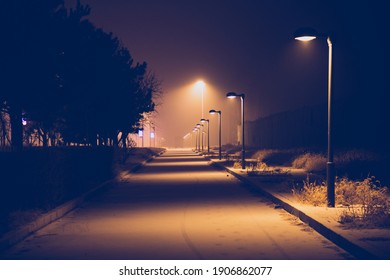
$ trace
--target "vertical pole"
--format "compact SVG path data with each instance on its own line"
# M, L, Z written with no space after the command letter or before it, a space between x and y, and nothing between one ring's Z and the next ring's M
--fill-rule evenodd
M153 141L153 146L156 147L156 135L155 128L153 125L153 136L154 134Z
M245 143L244 126L244 99L245 95L243 93L241 96L241 110L242 116L241 114L242 130L242 169L244 169L246 168L245 155Z
M144 140L145 132L144 134L145 130L144 132L144 126L142 126L142 138L141 136L142 140L142 147L144 147Z
M208 130L207 135L208 139L207 142L208 150L208 154L210 154L210 132L209 134L210 130L210 125L209 120L207 120Z
M200 128L199 126L198 133L198 147L197 151L200 152Z
M221 128L222 122L221 124L222 120L222 113L220 110L218 114L219 126L219 160L223 159L222 158L221 153Z
M195 148L195 152L197 152L198 146L198 132L196 129L195 133L196 131L195 138L195 143L196 141L195 145L196 143Z
M201 88L202 102L202 120L204 117L204 88L203 84Z
M333 160L332 132L332 43L328 35L327 40L329 52L328 78L328 151L327 174L327 187L328 207L335 207L335 168Z
M204 137L203 133L204 131L204 126L205 125L201 124L201 150L203 153L204 147L203 139Z
M151 130L151 125L149 121L149 147L152 147Z

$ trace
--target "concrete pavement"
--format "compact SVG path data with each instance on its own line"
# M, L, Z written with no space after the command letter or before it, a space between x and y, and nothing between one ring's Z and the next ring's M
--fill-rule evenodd
M207 160L187 150L168 150L165 154L146 164L135 173L126 173L105 192L95 196L73 211L3 253L0 258L7 259L352 259L351 255L329 241L283 209L279 209L267 199L249 191L241 181L225 171L218 170L211 166Z

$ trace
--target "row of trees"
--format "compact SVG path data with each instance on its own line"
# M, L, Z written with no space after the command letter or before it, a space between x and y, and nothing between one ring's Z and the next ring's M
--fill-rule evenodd
M76 8L66 9L63 0L17 0L3 3L0 16L1 35L3 39L0 45L0 101L1 109L9 113L12 130L12 146L19 149L23 144L22 117L27 119L30 126L42 136L43 144L47 145L48 139L61 135L61 144L72 143L95 144L97 135L102 139L110 138L117 142L117 136L121 135L123 143L129 133L135 130L143 114L154 111L155 107L154 99L161 93L159 83L148 70L146 63L134 63L132 56L116 36L94 26L87 18L90 12L90 7L77 3Z

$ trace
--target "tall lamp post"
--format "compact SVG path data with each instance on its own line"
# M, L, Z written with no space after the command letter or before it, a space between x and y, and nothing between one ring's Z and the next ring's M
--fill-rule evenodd
M327 201L328 207L335 207L335 167L333 159L332 133L332 42L329 35L320 33L311 28L301 28L294 33L295 39L301 41L305 42L313 40L319 37L325 37L327 41L328 47L328 142L327 165Z
M203 141L204 125L201 123L196 125L199 127L200 140L199 153L201 150L203 153L204 148ZM200 147L202 147L202 151L201 148Z
M221 114L222 114L220 110L216 110L212 109L208 111L210 112L208 113L213 114L218 114L218 119L219 135L219 160L223 159L222 158L221 143L221 118L222 118Z
M197 136L198 128L196 127L193 128L193 133L197 133L195 135L195 151L197 151L198 145L198 137Z
M210 128L209 119L205 119L203 117L200 121L203 123L207 122L207 150L209 155L210 153L210 140L209 135L210 135L209 131L210 133Z
M203 141L201 141L201 136L203 140L203 135L201 135L202 133L201 126L203 126L203 125L198 123L197 125L196 123L196 126L198 130L198 152L200 152L201 150L201 146L202 144L202 149L203 151Z
M244 104L245 94L238 94L234 92L230 92L226 94L226 97L229 98L233 99L234 98L240 97L241 101L241 119L242 137L242 150L241 154L242 160L242 169L245 169L246 165L245 160L245 144L244 125Z
M201 80L197 82L196 81L196 85L199 89L200 87L201 93L201 100L202 114L201 118L204 118L204 93L205 83Z

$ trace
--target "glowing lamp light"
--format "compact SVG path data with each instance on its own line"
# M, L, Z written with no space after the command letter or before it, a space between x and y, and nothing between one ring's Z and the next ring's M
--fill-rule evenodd
M208 113L212 114L216 114L217 113L216 110L213 109L208 111L210 112Z
M205 87L205 83L201 80L200 80L196 82L195 85L196 87L200 88L204 88Z
M140 129L138 132L138 136L141 137L143 137L143 130Z
M24 118L22 118L22 125L25 126L27 125L27 120Z
M300 36L302 37L297 37L294 39L305 42L310 41L316 39L316 36Z
M151 139L155 138L155 133L154 132L150 132L150 138L153 138Z
M314 29L304 27L306 28L301 28L297 30L294 34L294 38L297 40L301 41L306 42L313 40L317 38L318 34Z

